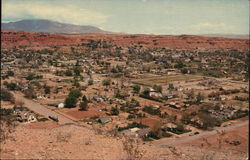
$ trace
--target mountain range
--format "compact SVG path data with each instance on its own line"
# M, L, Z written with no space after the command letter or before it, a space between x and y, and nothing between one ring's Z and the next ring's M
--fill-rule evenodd
M72 34L91 33L115 33L113 32L105 31L97 27L88 25L77 25L64 23L43 19L25 19L27 20L23 20L14 22L5 23L1 23L2 30L7 30L26 31L30 32L47 33L55 33ZM204 34L200 36L211 37L219 37L235 39L249 39L249 35L228 34Z
M16 30L32 32L47 33L62 33L71 34L90 33L112 33L103 30L97 27L88 25L77 25L62 23L54 21L49 20L37 19L26 19L28 20L23 20L14 22L4 23L1 24L2 30Z

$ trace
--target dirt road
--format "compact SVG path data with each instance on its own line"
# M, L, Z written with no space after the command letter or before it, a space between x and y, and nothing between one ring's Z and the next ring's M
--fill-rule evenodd
M191 136L186 136L175 139L164 138L159 140L153 141L152 144L154 145L158 145L163 147L166 146L174 146L189 142L199 139L214 135L219 131L219 132L224 131L230 131L246 125L249 125L249 121L247 119L246 121L235 124L230 125L232 126L224 127L218 127L214 129L216 130L210 131L206 131L201 133L197 135Z
M13 93L16 100L18 100L24 102L24 106L33 111L48 118L48 116L57 116L59 121L58 123L61 124L71 123L75 123L75 122L68 118L58 113L47 108L32 100L26 98L21 95L22 94L17 93Z

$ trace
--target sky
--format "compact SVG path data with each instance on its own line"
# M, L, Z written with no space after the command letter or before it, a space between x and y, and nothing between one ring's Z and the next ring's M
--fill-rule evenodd
M90 25L95 26L107 31L128 33L135 34L166 34L164 35L177 34L249 34L249 0L2 0L2 22L11 22L26 19L46 19L66 23L81 25Z

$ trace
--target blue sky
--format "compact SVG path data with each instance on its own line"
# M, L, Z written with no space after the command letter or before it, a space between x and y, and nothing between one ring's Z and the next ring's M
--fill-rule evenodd
M24 19L47 19L67 23L83 25L91 25L96 26L108 31L129 33L152 34L211 34L215 33L226 34L249 34L249 0L2 0L2 22L16 21Z

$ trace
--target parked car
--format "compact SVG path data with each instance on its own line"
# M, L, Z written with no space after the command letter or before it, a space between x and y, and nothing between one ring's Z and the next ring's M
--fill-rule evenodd
M49 116L49 118L57 122L59 121L57 116Z
M193 136L199 134L199 132L192 132L194 133L190 133L189 136Z

